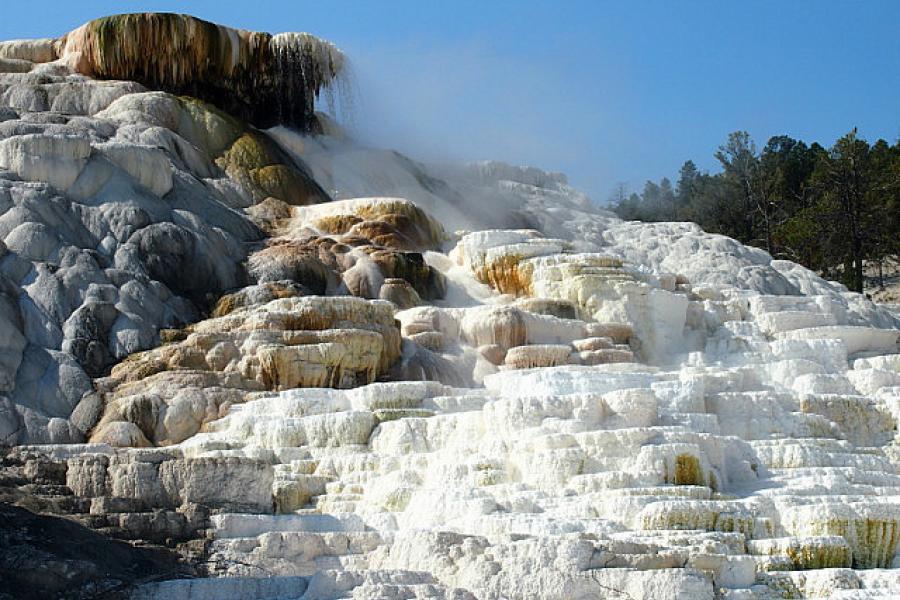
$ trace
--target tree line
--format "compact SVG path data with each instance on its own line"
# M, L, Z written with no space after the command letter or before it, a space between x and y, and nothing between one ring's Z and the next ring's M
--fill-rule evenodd
M760 152L746 131L733 132L715 154L722 171L712 174L700 171L692 161L684 162L675 185L666 177L657 182L647 181L641 193L628 193L624 185L617 186L610 203L622 219L648 221L695 221L706 231L727 235L744 243L765 249L774 257L796 261L828 278L839 280L852 290L863 292L865 267L876 267L883 283L883 267L888 260L900 257L900 141L892 145L881 139L872 144L858 136L856 128L827 148L785 136L773 136Z

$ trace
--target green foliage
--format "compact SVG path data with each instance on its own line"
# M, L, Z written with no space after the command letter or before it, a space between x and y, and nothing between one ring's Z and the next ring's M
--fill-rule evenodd
M871 145L859 137L855 129L827 149L785 136L774 136L760 152L746 131L733 132L714 155L722 166L721 172L713 174L701 172L691 160L683 163L675 189L665 177L658 183L647 181L641 194L628 194L620 186L614 198L614 209L623 219L650 221L694 220L709 232L725 234L748 244L764 248L774 257L794 260L829 277L841 279L851 289L862 291L864 283L864 263L877 264L900 255L900 142L892 146L882 139Z

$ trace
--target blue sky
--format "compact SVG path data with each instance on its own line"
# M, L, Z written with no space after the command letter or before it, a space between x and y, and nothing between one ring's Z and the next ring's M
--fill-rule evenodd
M358 93L353 128L362 139L428 160L476 160L492 158L567 172L572 182L602 203L618 181L638 190L646 179L674 178L681 163L689 157L705 169L716 170L713 152L732 130L747 129L761 147L771 135L784 134L829 144L856 125L870 141L882 136L892 142L900 136L900 7L898 0L840 1L579 1L559 2L455 1L253 1L140 2L93 0L46 2L4 2L0 39L58 35L98 15L147 10L186 12L227 25L267 31L307 31L329 39L346 51L353 62Z

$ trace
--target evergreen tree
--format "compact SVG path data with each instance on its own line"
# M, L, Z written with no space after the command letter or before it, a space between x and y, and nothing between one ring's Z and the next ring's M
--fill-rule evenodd
M700 175L699 171L693 161L687 160L682 166L679 171L679 178L676 187L676 197L679 208L683 215L684 209L688 207L693 203L694 197L697 191L698 179Z
M669 179L664 176L659 183L659 193L660 211L665 220L676 221L678 218L675 192Z
M815 164L815 156L803 142L786 136L775 136L770 139L760 155L757 173L758 184L757 207L760 218L766 250L773 256L781 256L784 252L778 236L778 230L790 216L804 207L807 181Z
M772 136L759 154L747 131L733 132L715 154L723 170L716 174L701 173L692 160L682 164L676 186L664 177L658 184L647 180L641 194L632 194L625 198L626 190L622 185L614 193L615 211L624 218L648 221L687 220L696 222L709 232L721 233L764 248L774 257L789 258L833 278L840 277L852 289L861 291L865 283L865 266L882 266L887 259L900 257L900 140L892 146L881 139L870 146L854 129L828 149L786 136Z

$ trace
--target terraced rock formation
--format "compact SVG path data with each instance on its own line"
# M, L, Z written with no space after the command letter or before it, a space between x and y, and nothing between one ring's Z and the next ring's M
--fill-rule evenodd
M136 82L150 89L197 98L209 102L235 116L261 127L285 123L306 130L317 127L314 102L323 90L328 92L334 79L340 75L344 65L344 57L333 44L304 33L271 34L234 29L182 14L158 13L134 13L95 19L56 39L5 42L0 50L5 72L22 73L33 71L33 65L55 63L51 70L64 66L71 72L102 80L123 80ZM40 102L42 94L32 88L29 100Z
M573 598L769 600L776 598L891 598L900 593L900 315L805 269L686 223L631 224L597 208L558 174L492 163L455 167L427 167L391 151L363 148L343 135L310 135L255 118L240 90L297 100L303 111L275 113L279 122L309 128L313 94L340 70L339 54L323 41L240 32L173 15L136 15L92 22L58 41L0 43L0 432L9 447L0 467L0 499L141 546L167 547L190 580L164 574L127 591L134 598ZM88 591L132 579L125 571L103 578L83 565L73 578ZM123 45L121 33L182 53L143 57ZM210 79L237 89L235 106L222 102ZM302 78L294 80L283 69L299 51Z

